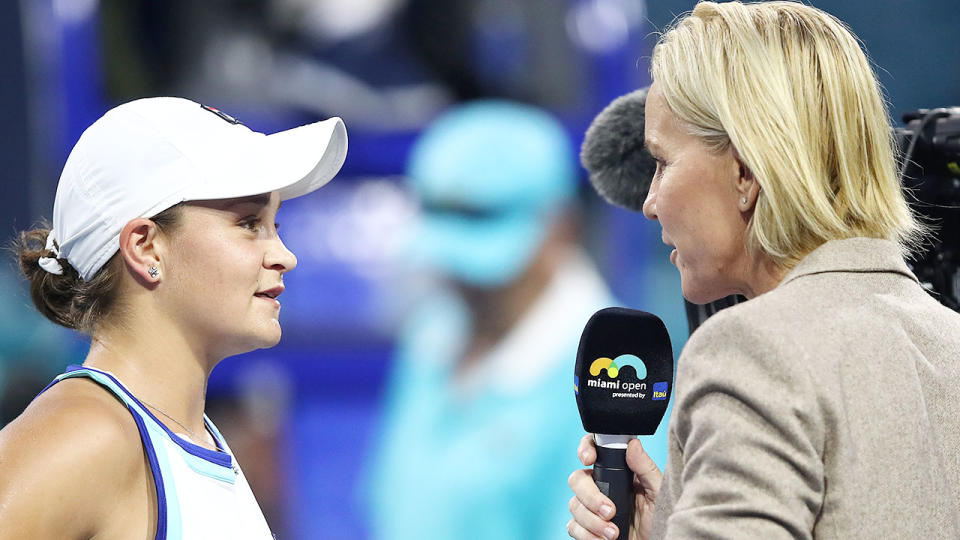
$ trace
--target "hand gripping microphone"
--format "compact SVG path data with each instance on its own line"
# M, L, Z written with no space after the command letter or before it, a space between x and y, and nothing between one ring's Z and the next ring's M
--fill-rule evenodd
M584 429L596 435L597 459L593 471L593 478L602 492L614 502L616 511L613 521L620 530L620 538L627 539L634 512L633 474L626 465L626 449L628 441L636 436L654 434L665 413L672 390L674 367L672 349L665 325L659 318L646 312L614 307L598 311L588 320L582 335L577 356L574 379L577 403Z

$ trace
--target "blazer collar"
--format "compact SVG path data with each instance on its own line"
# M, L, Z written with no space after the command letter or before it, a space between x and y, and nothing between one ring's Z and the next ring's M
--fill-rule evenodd
M829 241L815 249L790 270L780 284L782 285L803 276L828 272L861 272L865 273L882 272L899 273L918 283L918 280L905 263L898 244L889 240L860 237Z

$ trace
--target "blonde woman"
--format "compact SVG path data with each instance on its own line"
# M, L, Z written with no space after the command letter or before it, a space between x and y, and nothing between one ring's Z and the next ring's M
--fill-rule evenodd
M179 98L147 98L114 107L85 131L69 156L58 185L52 227L23 232L17 251L37 309L54 322L90 335L91 348L82 366L72 366L33 401L21 415L0 432L0 539L55 538L150 539L272 539L271 532L230 449L204 411L207 377L220 360L228 356L275 345L281 337L279 314L284 275L296 267L296 258L277 236L276 216L281 201L312 192L335 176L346 156L346 131L337 118L267 136L252 131L221 111Z
M679 359L666 470L662 475L636 442L627 451L638 488L632 538L930 538L960 538L960 316L929 297L903 260L917 248L923 229L910 212L898 182L888 116L876 78L854 35L838 20L815 8L792 2L701 4L662 35L652 57L652 85L646 104L646 144L659 165L642 211L661 225L663 241L675 248L669 257L680 271L684 297L699 304L738 292L750 300L718 313L693 334ZM620 532L607 520L615 511L585 470L572 473L569 534L577 539L616 538ZM588 435L577 449L585 466L596 460L593 442Z

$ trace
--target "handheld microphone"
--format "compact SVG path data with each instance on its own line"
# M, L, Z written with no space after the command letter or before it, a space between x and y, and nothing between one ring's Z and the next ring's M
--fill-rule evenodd
M616 511L613 521L620 530L619 538L627 539L634 512L633 474L626 465L626 448L629 440L637 436L654 434L665 413L672 390L674 367L672 349L665 325L659 318L646 312L614 307L598 311L587 322L580 341L576 362L574 378L577 403L584 429L596 435L597 459L593 471L593 478L602 492L613 501Z

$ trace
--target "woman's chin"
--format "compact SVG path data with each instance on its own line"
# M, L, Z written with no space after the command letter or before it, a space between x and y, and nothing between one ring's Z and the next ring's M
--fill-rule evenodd
M681 277L682 294L686 300L694 304L703 305L728 296L729 293L716 287L705 286L701 283L698 283L694 280L688 280Z
M266 335L262 336L262 343L258 348L264 349L267 348L271 348L277 345L280 341L282 336L282 332L278 326L275 332L271 332Z
M282 333L279 323L274 320L273 324L262 326L256 329L256 331L249 335L245 341L247 346L248 352L253 350L262 349L268 349L277 345L281 341Z

